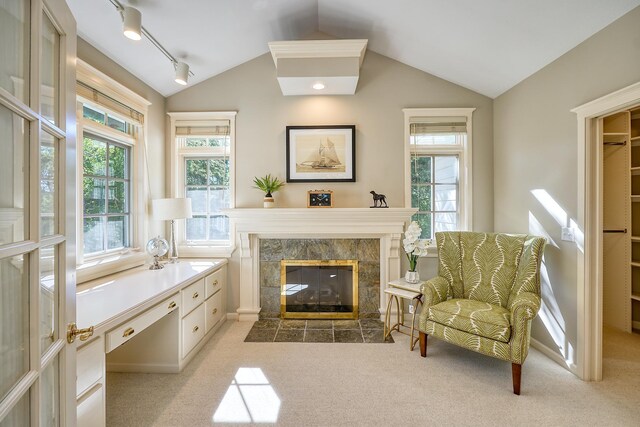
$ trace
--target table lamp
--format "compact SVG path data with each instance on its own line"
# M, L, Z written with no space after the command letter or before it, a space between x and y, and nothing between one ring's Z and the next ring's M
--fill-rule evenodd
M178 263L178 252L175 233L175 220L180 219L192 218L192 207L190 198L166 198L162 199L156 199L152 200L152 208L154 220L170 220L171 222L170 238L169 263Z

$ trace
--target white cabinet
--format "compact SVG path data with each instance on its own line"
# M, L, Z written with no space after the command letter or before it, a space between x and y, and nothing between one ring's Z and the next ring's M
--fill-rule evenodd
M102 427L106 425L105 408L105 393L104 384L91 389L91 392L78 401L77 410L77 427Z
M223 314L223 304L222 298L223 292L217 292L205 302L206 323L206 330L207 334L222 318Z
M191 351L202 339L205 335L205 306L202 304L186 316L182 321L182 335L183 339L182 344L182 358L185 358Z
M203 302L205 298L205 280L201 279L185 288L181 292L182 303L183 309L182 311L183 315L189 313Z
M194 262L184 261L165 270L149 271L144 267L128 273L121 273L92 284L94 288L82 289L84 303L91 301L93 312L83 306L83 318L79 319L83 326L95 325L95 332L92 341L80 344L77 353L77 405L78 425L96 427L105 426L106 371L133 372L176 373L183 369L221 325L226 312L226 260L213 260L208 267L202 267L203 261ZM86 295L94 289L94 295ZM130 298L129 304L122 299Z
M182 363L186 364L196 353L195 349L199 350L206 341L202 339L212 334L212 330L219 322L225 312L224 297L227 271L226 266L222 267L189 286L181 291L183 304L182 308L181 331L182 342L181 353L183 359Z
M84 426L91 427L100 427L105 425L105 402L104 398L105 386L105 363L104 340L101 335L97 338L79 348L77 352L76 365L77 424L80 427Z

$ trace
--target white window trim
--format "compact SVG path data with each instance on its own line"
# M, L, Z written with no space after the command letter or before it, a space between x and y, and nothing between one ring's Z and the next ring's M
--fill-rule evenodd
M230 195L230 208L235 207L236 194L235 157L236 145L235 120L237 115L237 111L214 111L210 112L171 112L167 113L170 119L170 197L184 197L184 188L182 180L185 172L184 167L184 158L209 155L197 149L192 150L187 154L177 146L176 137L176 127L181 126L195 125L203 121L229 120L230 132L229 167L230 183L229 187ZM185 221L178 221L176 225L177 243L180 255L198 257L208 256L219 257L230 257L235 248L235 231L230 226L230 239L228 245L194 244L188 244L185 240Z
M88 85L144 115L145 119L142 126L136 125L140 129L136 138L129 137L104 125L83 118L81 108L78 112L77 129L78 140L77 151L77 164L81 166L83 153L81 141L83 129L87 127L90 132L131 146L132 159L130 184L131 188L131 239L130 243L131 247L91 257L85 259L82 250L82 217L82 191L77 193L77 233L78 239L77 252L77 280L78 284L120 271L144 264L146 257L143 246L148 229L148 217L147 202L149 198L149 188L146 157L146 144L148 108L152 103L82 60L77 59L77 80ZM78 100L99 109L104 109L88 99L78 97ZM83 172L82 167L77 167L77 182L82 182ZM128 121L127 117L122 117L117 114L111 114L116 117Z
M467 127L467 136L465 144L461 147L457 146L453 147L449 145L430 145L425 148L425 153L437 155L454 154L459 155L459 187L460 219L459 230L472 230L473 199L472 164L472 137L473 133L472 124L472 115L476 108L403 108L404 118L405 139L404 160L405 207L411 208L411 165L410 122L413 117L466 117ZM434 251L427 256L437 256ZM432 246L436 244L434 239Z

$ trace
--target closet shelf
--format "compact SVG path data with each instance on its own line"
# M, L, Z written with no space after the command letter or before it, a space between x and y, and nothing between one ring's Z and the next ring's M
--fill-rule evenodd
M640 242L640 236L631 236L631 241L634 242Z
M632 262L634 261L630 262L630 265L633 267L640 267L640 262Z
M632 294L631 297L632 300L640 301L640 296Z
M640 166L635 166L637 167L631 167L630 170L632 175L639 175L640 173Z
M626 136L629 134L625 132L604 132L603 135L604 137L609 136Z
M631 196L631 201L634 202L640 202L640 195L631 195L630 198Z

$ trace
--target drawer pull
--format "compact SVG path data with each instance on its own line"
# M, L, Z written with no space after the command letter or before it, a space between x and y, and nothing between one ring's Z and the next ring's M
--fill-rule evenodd
M192 297L193 299L197 299L199 297L199 293L197 292L195 292Z
M199 330L199 326L195 325L197 326L194 326L193 331L193 333L197 332Z
M213 286L217 286L218 284L218 280L216 279L215 281L214 279Z
M219 309L215 308L214 309L212 312L213 315L214 313L214 316L217 312L218 310Z
M129 327L123 333L123 337L128 337L132 335L135 331L133 328Z
M168 309L172 309L176 307L176 303L173 301L168 305Z

